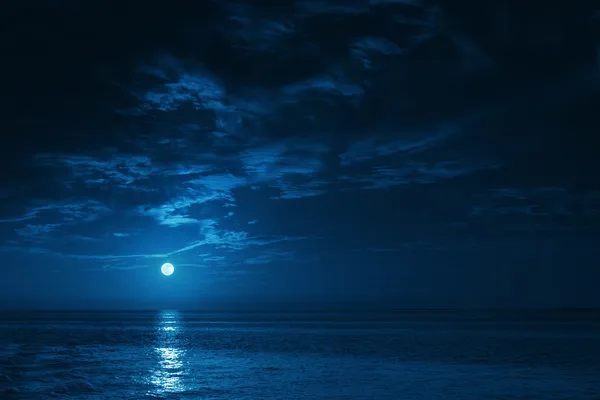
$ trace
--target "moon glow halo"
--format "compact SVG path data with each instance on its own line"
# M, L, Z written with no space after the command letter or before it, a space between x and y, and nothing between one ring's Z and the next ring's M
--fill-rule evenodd
M170 263L166 263L162 265L161 270L161 271L163 275L168 276L172 275L174 272L174 266Z

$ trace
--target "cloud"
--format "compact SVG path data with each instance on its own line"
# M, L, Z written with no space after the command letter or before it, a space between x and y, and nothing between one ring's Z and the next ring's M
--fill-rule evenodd
M118 153L109 149L96 156L90 156L67 154L38 154L35 159L38 165L50 167L66 167L70 177L66 180L70 187L76 184L82 184L88 187L101 186L107 186L138 190L151 190L156 189L148 186L150 178L161 177L193 177L211 171L214 167L206 163L198 164L191 164L173 163L165 164L154 161L148 156Z
M189 62L184 62L169 54L158 54L154 59L144 64L138 70L139 82L131 91L138 104L133 108L117 111L122 114L140 117L150 117L159 121L171 121L169 114L177 113L179 120L190 121L180 123L179 127L206 133L206 138L211 138L214 146L225 147L236 146L238 138L245 122L253 120L259 116L272 115L282 103L282 94L280 90L249 86L239 88L233 93L228 93L220 79L214 74ZM251 33L241 28L246 22L251 25L256 23L256 19L249 19L246 15L222 21L219 36L227 36L233 47L243 47L250 50L262 51L277 43L264 41L252 42ZM254 33L260 35L274 34L279 29L285 30L285 23L264 19L261 27L255 27ZM195 109L196 113L190 113L191 106Z
M66 199L68 200L56 201L50 200L42 201L38 201L28 205L27 209L23 215L4 219L0 221L6 223L15 223L32 221L14 230L17 235L30 241L40 242L49 239L57 231L64 227L95 221L112 212L106 205L98 201L89 199Z
M168 254L161 253L151 254L140 254L136 253L132 254L90 254L61 252L42 247L30 246L24 246L17 243L11 243L10 245L4 246L0 246L0 251L9 252L25 252L62 258L66 258L79 260L117 263L121 260L144 259L163 259L168 257Z
M228 192L233 189L245 185L248 181L244 178L235 176L229 173L225 174L219 174L205 175L199 178L185 182L197 188L205 188L212 191Z
M198 110L204 109L209 110L223 110L228 108L224 101L226 95L225 90L214 75L207 71L196 67L190 68L170 54L159 54L152 64L142 64L138 71L154 78L150 88L134 90L133 94L141 103L134 111L140 114L155 110L164 112L178 110L183 104L190 104Z
M255 220L250 220L252 221L248 221L248 225L253 225L257 223L259 221Z
M295 252L285 251L272 250L270 251L263 251L260 255L253 257L243 259L242 263L250 265L263 265L270 264L277 261L290 261L294 260L295 256Z
M123 271L143 269L150 268L153 266L143 262L139 262L128 260L129 261L118 260L96 267L93 267L84 269L84 271Z
M379 37L364 37L355 40L351 47L350 53L353 58L361 62L364 67L368 69L374 69L374 59L378 56L400 55L405 53L405 50L401 49L398 45L385 38Z
M314 180L302 183L296 183L279 181L279 182L269 185L269 187L278 189L280 191L279 195L271 196L270 199L297 199L322 195L327 192L329 183L321 180Z
M141 179L146 179L153 171L151 160L145 156L122 155L103 157L95 157L71 154L37 154L36 161L39 165L51 167L66 167L73 179L81 181L88 185L113 184L121 186L127 186Z
M412 154L424 151L432 148L455 134L455 129L446 128L444 129L429 131L425 131L409 134L402 134L403 138L390 141L386 141L383 139L371 138L360 140L349 145L348 149L343 153L339 155L341 166L348 166L372 160L381 157L396 155L400 153Z
M273 262L273 260L270 256L266 255L262 255L255 257L246 259L242 262L245 264L256 265L266 264L269 264Z
M295 34L295 22L293 18L289 16L283 16L277 19L269 18L262 14L258 9L246 4L234 3L220 3L220 5L228 11L229 16L223 25L223 30L228 39L232 42L234 47L253 51L270 51L281 50L279 46L286 39Z
M132 236L128 233L118 232L114 232L113 235L115 237L123 238Z
M21 222L31 220L37 217L40 212L44 210L36 207L33 207L28 210L22 215L7 217L0 219L0 223L8 223Z
M214 74L203 68L188 65L171 55L160 54L154 61L143 65L138 71L142 76L151 76L152 80L141 80L145 82L132 90L133 95L138 101L138 105L132 109L119 111L124 114L138 116L147 116L150 112L156 118L161 118L155 112L170 113L185 110L184 106L192 106L198 113L193 123L186 125L200 131L205 131L211 135L216 145L228 146L233 144L232 137L238 134L244 120L253 120L256 116L271 115L281 103L280 98L282 94L265 88L255 87L240 88L236 93L228 93L219 78ZM266 50L276 42L269 44L265 41L252 42L251 32L241 29L226 29L222 32L232 40L238 42L234 46L260 51ZM287 24L264 19L261 27L256 27L253 34L262 35L273 35L280 30L284 33ZM246 23L253 24L257 21L244 16L230 19L222 25L232 24L237 27ZM196 123L197 119L203 121L203 126Z
M36 225L28 224L21 228L15 229L15 231L19 236L27 238L34 241L41 241L44 236L57 230L61 227L61 224L46 224Z
M123 270L145 268L149 266L146 260L159 259L166 259L203 247L233 251L245 250L256 247L263 248L259 256L243 258L241 262L228 260L228 257L221 255L212 255L208 253L192 255L199 258L198 263L176 264L180 266L188 265L199 266L205 266L209 264L215 266L226 266L232 264L266 264L276 260L291 260L295 257L293 252L277 250L276 248L266 249L266 246L283 242L307 239L303 237L276 236L270 237L254 237L243 231L235 231L224 229L218 229L217 220L208 219L200 222L203 239L191 242L187 246L163 253L133 254L89 254L58 251L38 246L25 246L14 243L2 246L1 251L7 252L16 251L62 258L66 258L101 263L97 268L93 266L87 270L103 271L108 270ZM31 231L37 232L33 227Z
M400 168L380 167L373 167L370 173L353 175L345 175L341 177L342 180L352 184L354 188L374 190L381 189L389 189L395 186L414 184L431 184L442 180L455 178L470 174L481 169L494 168L494 165L478 166L467 166L457 162L443 161L445 162L416 162L413 161L405 163L404 167Z
M79 234L73 234L68 236L69 240L85 242L96 243L102 242L102 239L97 237L93 237Z
M224 94L224 89L205 73L192 75L187 73L181 75L177 81L165 83L160 89L149 90L138 97L142 102L142 109L149 110L172 111L177 109L186 103L190 103L197 109L210 109L215 110L228 109L223 103Z
M159 220L161 225L164 225L172 227L177 227L182 225L193 224L198 223L198 220L190 217L186 215L170 215L166 209L164 208L155 211L158 211L154 214L151 212L155 210L149 211L147 215L149 215ZM177 209L173 209L171 212L177 211Z
M224 261L226 258L223 256L211 256L203 258L203 262L217 262Z
M235 200L231 193L231 189L235 188L246 181L241 178L236 177L230 174L217 174L213 175L206 175L201 178L171 184L168 190L169 192L180 193L175 197L168 198L164 203L156 205L142 205L137 207L138 214L154 218L159 224L174 227L182 225L196 223L196 219L188 215L189 208L192 206L214 201L228 201L230 207Z
M328 147L317 144L296 144L291 141L271 144L247 150L241 156L243 167L251 182L262 182L277 181L288 176L294 175L298 176L307 175L316 175L323 167L323 157L328 151Z
M350 82L343 78L323 75L285 86L282 90L285 98L286 103L293 103L305 100L315 101L314 95L320 95L322 99L326 96L336 98L348 98L352 100L354 105L358 105L362 99L364 94L364 90L362 86Z
M248 232L237 230L218 229L218 225L217 221L213 219L201 221L201 233L204 237L202 239L193 241L183 247L166 254L169 256L190 251L200 247L211 246L217 249L225 249L233 251L237 251L245 249L249 247L259 247L282 242L306 239L306 237L278 236L267 237L263 236L253 237Z
M324 158L329 152L329 147L318 143L288 141L273 144L248 150L243 153L241 158L244 172L248 175L248 181L254 184L262 184L280 191L279 195L270 197L274 199L292 199L315 196L324 193L327 182L317 178L324 168Z
M189 209L193 206L216 201L224 201L229 206L235 203L235 199L231 190L245 185L247 181L245 178L235 176L231 174L215 174L213 175L205 175L199 178L187 181L179 185L178 191L182 194L174 198L168 199L165 203L158 205L144 205L137 208L138 213L143 216L149 216L155 219L159 224L174 227L182 225L198 223L198 220L189 215Z

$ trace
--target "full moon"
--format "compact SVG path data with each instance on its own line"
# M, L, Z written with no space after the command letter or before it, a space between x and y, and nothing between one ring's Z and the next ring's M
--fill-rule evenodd
M170 263L166 263L161 266L161 271L165 276L169 276L173 274L174 270L174 266Z

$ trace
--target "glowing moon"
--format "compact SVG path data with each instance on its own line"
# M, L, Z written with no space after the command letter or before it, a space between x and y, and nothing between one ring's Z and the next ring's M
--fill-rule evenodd
M166 263L161 266L161 271L165 276L169 276L173 274L174 272L174 266L170 263Z

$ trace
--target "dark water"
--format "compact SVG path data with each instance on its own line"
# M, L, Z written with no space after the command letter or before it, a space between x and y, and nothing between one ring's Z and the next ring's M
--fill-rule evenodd
M165 311L161 312L7 313L0 315L0 399L134 399L153 398L176 399L420 399L600 399L600 319L597 313L504 313L408 312L370 315L348 314L216 314Z

